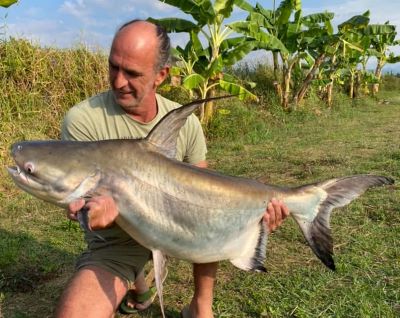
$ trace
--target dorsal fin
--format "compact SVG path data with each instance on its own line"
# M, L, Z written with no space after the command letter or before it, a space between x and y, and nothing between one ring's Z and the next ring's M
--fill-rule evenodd
M192 102L184 105L178 108L174 109L169 112L155 125L146 138L146 140L158 148L160 152L170 158L175 158L176 153L176 149L177 139L179 132L185 123L188 116L192 114L194 110L202 104L210 101L235 96L233 95L227 95L225 96L215 97L198 100Z

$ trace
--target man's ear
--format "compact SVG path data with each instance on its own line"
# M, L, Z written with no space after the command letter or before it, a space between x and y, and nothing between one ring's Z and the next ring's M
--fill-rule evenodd
M163 83L166 78L167 78L169 74L170 69L171 68L167 65L160 70L158 72L154 83L156 87L157 87Z

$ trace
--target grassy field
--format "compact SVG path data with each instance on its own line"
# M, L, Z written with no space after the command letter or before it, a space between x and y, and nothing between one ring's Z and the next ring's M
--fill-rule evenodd
M400 311L400 198L398 186L371 190L348 207L334 212L332 221L337 269L336 273L329 271L321 264L306 245L297 227L292 220L287 221L277 232L272 234L268 245L267 274L251 274L240 271L227 262L223 262L220 267L215 297L214 309L217 317L399 317ZM252 112L248 108L238 105L230 109L230 114L220 112L228 126L230 120L243 121L237 135L228 132L223 138L214 134L209 143L209 159L212 167L225 173L257 178L269 183L285 185L296 185L337 176L364 173L384 174L400 179L400 98L389 94L389 103L361 102L345 109L301 116L292 115L276 118L259 110L258 121L269 118L270 122L246 126L245 119L250 120ZM50 317L62 289L72 272L74 259L83 248L82 236L79 228L65 219L63 211L43 203L16 189L5 176L1 182L5 190L1 192L0 261L1 312L4 317ZM190 265L181 261L171 260L169 277L165 285L165 297L166 309L171 317L178 317L180 308L190 300L192 282ZM140 315L146 317L159 317L159 308L156 303L152 309Z
M19 139L57 138L59 123L65 110L77 101L106 87L105 68L94 68L105 56L92 56L78 50L72 57L68 52L46 51L50 58L45 58L27 43L22 42L18 56L1 56L0 130L0 277L0 318L51 317L59 295L72 273L75 259L84 248L81 230L78 225L67 220L63 211L34 198L15 188L3 167L11 163L8 153L10 144ZM400 317L400 188L396 185L370 191L347 207L334 212L332 219L336 272L329 271L320 263L307 246L294 221L290 219L269 239L265 274L246 273L237 269L228 262L221 262L215 295L214 310L216 317L380 317L385 318ZM381 93L378 100L363 98L352 103L346 98L338 95L332 110L310 102L303 110L290 114L282 113L265 104L244 106L237 102L225 102L220 106L217 117L207 132L209 148L208 156L211 167L228 174L251 177L267 183L283 185L297 185L339 176L368 173L381 174L400 180L400 97L394 85L391 92ZM190 301L192 289L191 265L185 262L171 259L169 263L169 275L165 285L164 298L168 317L179 317L180 309ZM160 317L160 309L157 302L150 310L132 317ZM79 78L73 70L77 63L82 74ZM100 79L89 86L93 77ZM47 71L44 77L34 77Z

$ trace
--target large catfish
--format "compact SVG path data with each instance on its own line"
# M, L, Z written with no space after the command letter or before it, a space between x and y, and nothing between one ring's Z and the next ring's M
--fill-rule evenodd
M41 141L21 142L13 145L11 152L17 166L9 169L10 175L19 187L37 197L66 208L70 202L80 198L88 198L100 194L107 194L113 197L120 213L115 222L141 244L152 251L158 292L163 315L162 287L161 276L165 265L164 254L195 263L206 263L229 259L236 267L248 271L264 271L264 265L268 232L262 219L267 203L273 197L280 199L287 205L292 215L299 225L310 247L327 267L334 270L333 249L329 220L332 209L346 205L370 187L392 184L393 180L387 177L371 175L359 175L339 178L293 188L268 185L249 179L224 175L212 170L203 169L175 160L177 136L186 119L203 101L196 101L171 111L156 125L146 138L133 140L110 140L90 142L64 141Z

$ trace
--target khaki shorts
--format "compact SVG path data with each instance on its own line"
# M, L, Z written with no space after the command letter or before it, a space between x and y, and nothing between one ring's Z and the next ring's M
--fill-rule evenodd
M114 274L127 282L129 288L131 289L137 276L143 269L145 265L151 256L151 251L141 245L134 240L116 224L113 227L93 232L86 232L84 237L89 247L83 253L78 260L76 266L78 270L90 265L99 267ZM99 235L106 240L104 242L93 234L95 233Z

